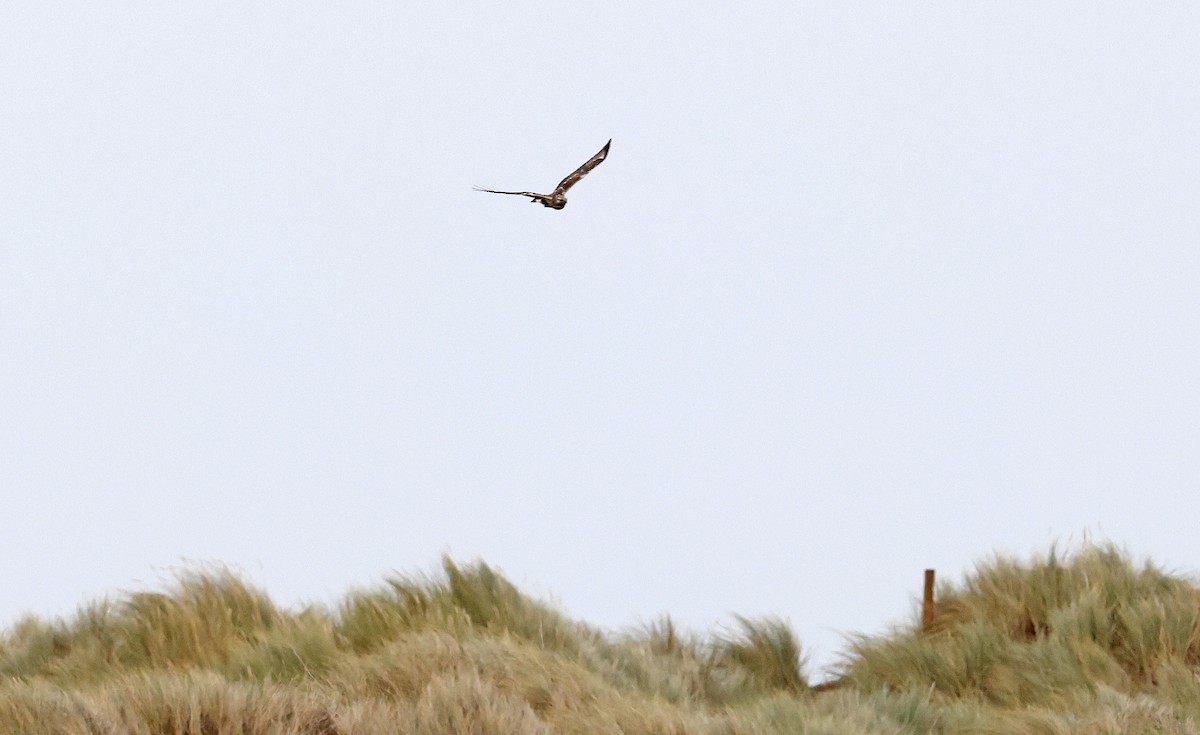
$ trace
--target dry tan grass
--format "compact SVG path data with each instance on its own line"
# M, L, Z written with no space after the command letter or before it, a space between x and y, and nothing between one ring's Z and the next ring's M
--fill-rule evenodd
M69 621L19 620L0 639L0 733L130 733L159 735L392 733L713 735L960 733L1195 733L1200 716L1200 593L1187 581L1148 566L1137 567L1110 546L1089 546L1069 556L1052 553L1028 562L994 558L958 586L942 585L934 630L923 633L914 625L877 638L852 638L843 667L841 687L819 693L810 688L803 666L803 650L789 627L779 619L738 619L736 633L708 637L680 630L667 618L621 634L604 633L524 595L488 566L444 561L442 576L392 578L378 589L349 593L335 610L280 611L266 596L222 569L188 572L163 592L134 594L85 606Z

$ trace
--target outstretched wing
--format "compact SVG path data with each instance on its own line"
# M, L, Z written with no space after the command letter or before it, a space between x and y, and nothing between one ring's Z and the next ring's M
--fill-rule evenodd
M482 192L502 194L526 196L536 199L541 199L546 197L543 195L531 192L524 192L491 190L475 186L473 190Z
M611 144L611 138L602 149L576 170L561 181L556 188L555 194L563 194L602 162L605 160Z

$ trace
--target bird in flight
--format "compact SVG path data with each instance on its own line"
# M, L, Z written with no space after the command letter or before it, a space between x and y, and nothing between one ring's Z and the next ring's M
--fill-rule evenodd
M611 138L600 151L593 156L581 166L561 181L551 194L541 194L524 191L499 191L474 187L475 190L491 193L525 196L531 197L531 203L540 202L543 206L559 210L564 209L567 203L566 192L591 171L604 161L608 153L611 143Z

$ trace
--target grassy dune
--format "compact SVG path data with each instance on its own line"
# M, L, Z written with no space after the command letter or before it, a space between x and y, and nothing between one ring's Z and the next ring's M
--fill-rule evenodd
M982 564L960 584L940 587L934 627L923 635L914 624L883 636L851 638L836 687L810 688L800 644L782 620L737 618L737 634L705 637L680 630L667 618L622 635L600 631L522 594L487 565L445 562L437 578L396 577L376 589L348 593L335 609L283 610L231 573L209 570L186 573L163 593L136 593L86 606L68 620L21 619L0 637L0 733L123 733L215 735L223 733L454 733L488 735L594 734L947 733L1200 733L1200 589L1153 567L1138 567L1112 546L1087 546L1070 555L1050 554L1025 562L1000 557Z

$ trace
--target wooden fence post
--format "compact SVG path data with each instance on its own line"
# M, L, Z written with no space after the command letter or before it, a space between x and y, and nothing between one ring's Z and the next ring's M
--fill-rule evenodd
M924 572L924 588L922 606L922 632L928 632L932 626L934 615L934 591L935 569L926 569Z

